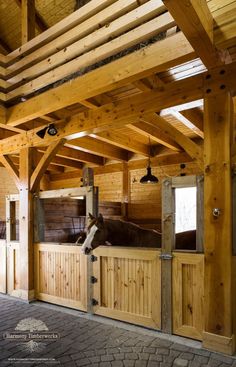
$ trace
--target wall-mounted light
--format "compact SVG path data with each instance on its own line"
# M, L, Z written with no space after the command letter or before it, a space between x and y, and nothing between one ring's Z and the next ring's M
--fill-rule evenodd
M45 127L37 132L36 131L36 135L40 137L42 139L44 139L46 132L51 136L55 136L56 135L58 131L54 125L55 124L50 124L49 126Z

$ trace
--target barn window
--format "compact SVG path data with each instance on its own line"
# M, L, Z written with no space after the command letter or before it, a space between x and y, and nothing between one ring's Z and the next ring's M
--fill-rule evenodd
M185 232L191 230L196 230L196 221L197 208L196 197L197 193L196 191L196 187L186 187L184 188L176 188L175 191L175 233Z

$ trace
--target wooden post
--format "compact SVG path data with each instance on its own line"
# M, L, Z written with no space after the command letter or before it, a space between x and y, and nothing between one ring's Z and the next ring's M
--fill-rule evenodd
M95 216L98 216L98 187L87 187L86 202L86 216L87 218L89 213L90 213ZM87 256L87 312L92 313L94 313L94 308L92 304L92 300L94 295L94 286L91 282L91 276L93 276L93 265L92 258L91 256Z
M22 14L21 15L21 23L22 41L22 45L26 43L30 40L35 37L35 0L21 0L21 5L22 3L21 10Z
M233 133L232 130L232 99L229 93L225 92L205 99L204 114L205 119L204 162L205 175L204 184L204 225L205 269L205 330L203 334L203 346L210 349L229 354L234 353L234 339L232 327L232 230L232 185L231 162L231 150Z
M121 214L124 219L128 219L128 208L130 189L130 183L129 185L130 180L130 176L129 172L128 165L125 161L123 164L122 189L122 195L121 210Z
M19 205L19 213L20 255L20 286L19 297L26 300L30 300L34 298L33 259L33 205L32 194L30 191L30 178L32 171L32 148L23 148L20 152L20 170L19 174L20 178L20 189L19 196L20 200Z
M198 253L200 253L204 252L204 237L203 239L204 233L204 177L204 175L197 176L196 182L197 192L197 212L196 241L196 249Z
M165 179L162 184L162 249L162 254L168 255L166 259L162 258L161 270L162 284L162 331L168 333L172 333L172 258L171 258L174 245L174 232L175 234L174 225L174 195L172 187L172 179Z

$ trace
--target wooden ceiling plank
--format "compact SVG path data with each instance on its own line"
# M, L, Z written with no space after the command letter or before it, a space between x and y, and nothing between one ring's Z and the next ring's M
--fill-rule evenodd
M99 155L103 157L119 160L124 161L128 161L128 152L124 150L107 143L102 142L90 137L79 138L81 139L70 140L70 142L66 145L73 148L74 146L83 151L88 152Z
M72 44L74 52L82 54L70 61L65 62L73 57L67 56L67 49L69 53L70 48L68 46L66 51L62 51L63 59L60 54L55 62L53 60L53 56L50 57L50 63L47 59L27 69L13 77L6 80L10 83L16 83L18 78L21 85L12 90L7 93L7 99L10 100L19 96L26 95L64 78L75 73L79 70L90 66L128 48L148 39L169 27L174 21L172 17L167 13L142 25L129 32L122 35L106 43L94 48L88 46L88 52L85 51L84 42L81 42L81 47L76 47L76 44ZM96 38L92 38L91 34L91 43L95 45Z
M149 137L156 142L165 146L175 151L180 151L182 150L180 146L166 134L158 128L155 127L143 121L141 123L140 121L133 124L128 125L129 128L149 138Z
M163 116L167 115L171 113L171 109L173 109L180 112L186 110L192 109L194 108L203 107L203 99L199 99L197 100L182 104L173 106L174 107L163 109L161 111L161 115Z
M35 20L36 26L40 32L44 31L48 29L48 27L44 20L37 10L35 8ZM15 1L19 8L21 8L22 4L22 0L15 0Z
M105 131L97 134L92 134L95 138L104 142L107 142L116 146L130 151L133 152L141 154L145 156L149 156L149 149L148 145L139 142L134 139L133 138L119 132L119 133L113 130L114 131L110 130L109 131Z
M170 109L171 111L171 115L177 120L181 122L181 124L182 124L190 130L197 135L202 138L204 138L204 134L202 130L201 130L190 120L182 114L180 112L173 110L175 109ZM161 117L161 114L160 115Z
M236 8L236 2L231 0L230 4L228 4L220 10L214 13L213 14L214 19L215 23L214 30L214 41L217 47L221 49L227 49L227 48L235 46L236 40L236 24L235 20Z
M211 68L224 63L224 60L221 60L220 55L215 46L213 42L213 18L211 13L207 5L206 1L197 0L193 1L181 0L183 1L169 0L163 0L164 3L169 11L176 21L179 27L185 35L188 40L200 58L207 68Z
M35 37L35 0L21 0L21 43L22 45L26 43Z
M0 155L0 161L7 170L12 178L13 178L16 185L19 190L20 187L19 170L15 165L12 160L8 155Z
M94 165L102 165L104 164L104 160L102 157L98 156L88 153L67 147L66 144L57 152L56 156L72 160L74 161L86 163ZM38 150L44 152L45 150L45 148L43 148L39 147Z
M190 139L187 137L164 119L156 114L148 114L141 120L143 120L151 124L160 128L174 140L185 150L187 154L188 154L198 163L201 168L203 168L203 151L201 147L200 147Z
M14 126L57 110L78 102L112 90L154 73L158 71L162 71L178 63L184 62L192 59L195 55L192 48L181 33L154 44L144 50L140 50L133 53L88 73L69 82L55 88L31 99L25 102L12 107L8 109L8 123ZM137 58L140 61L137 63Z
M54 25L44 32L37 36L26 44L19 48L15 50L8 55L11 60L13 60L20 56L21 58L30 52L30 51L43 45L50 42L54 38L58 37L77 25L96 14L101 10L105 8L117 0L94 0L90 2L83 7L74 12Z
M193 123L199 130L203 132L204 130L203 112L200 108L193 108L195 109L190 109L181 111L181 114Z

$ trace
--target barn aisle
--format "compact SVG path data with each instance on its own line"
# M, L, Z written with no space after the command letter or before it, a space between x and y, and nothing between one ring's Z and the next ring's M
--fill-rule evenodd
M76 311L37 302L29 304L1 295L0 300L1 319L0 328L0 366L42 366L57 365L70 367L74 366L115 367L130 367L134 366L161 367L177 366L196 367L211 366L217 367L236 366L236 358L230 357L200 349L200 343L178 337L161 335L152 331L110 320L94 318Z

